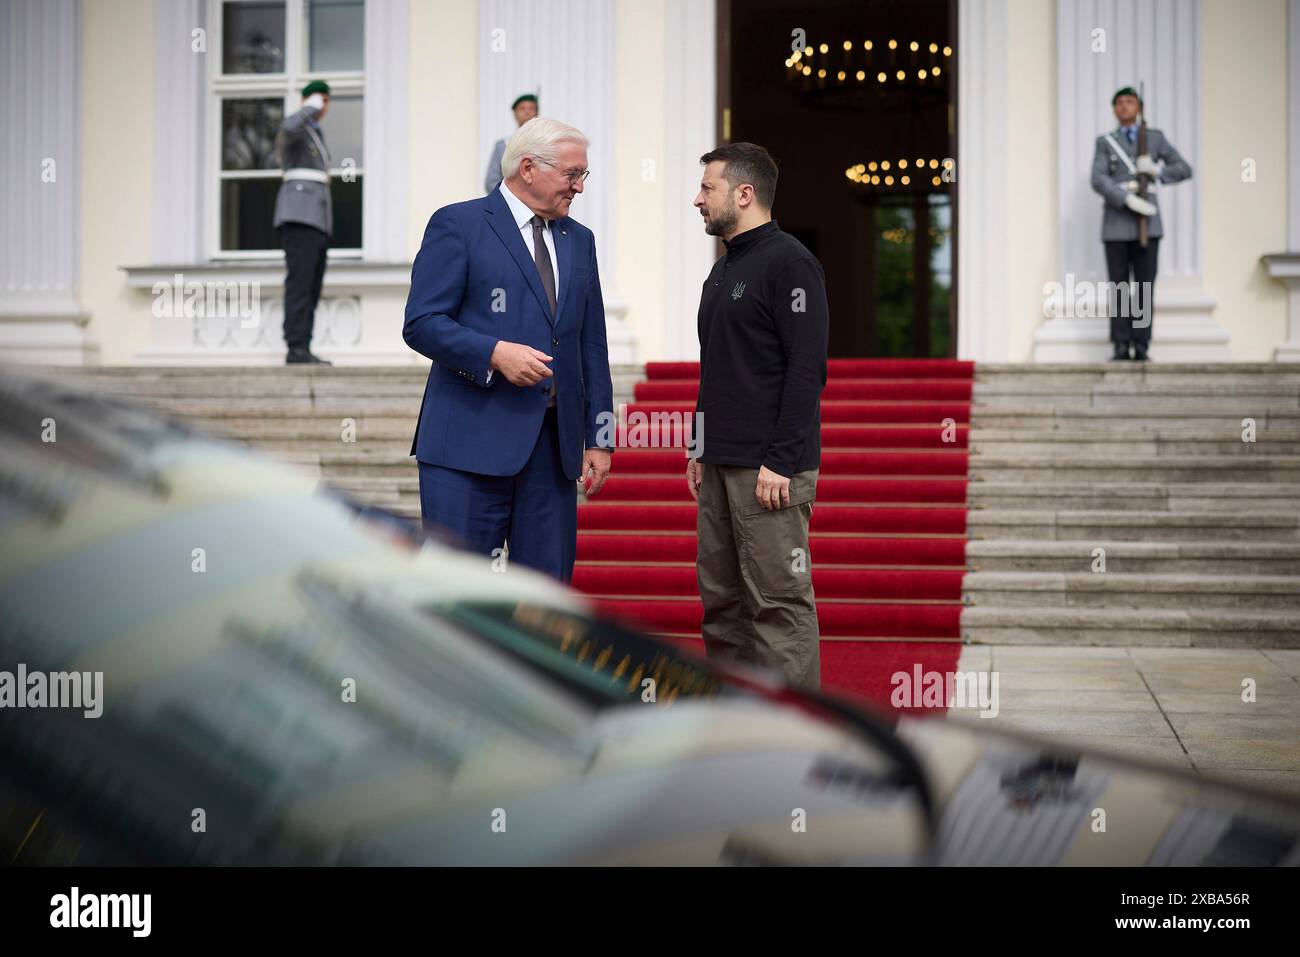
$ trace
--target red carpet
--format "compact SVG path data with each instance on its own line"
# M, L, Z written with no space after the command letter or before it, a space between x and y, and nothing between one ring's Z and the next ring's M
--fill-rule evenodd
M823 687L859 694L889 708L894 672L954 671L960 650L961 582L965 567L967 449L973 363L947 360L832 360L822 402L823 458L811 528L814 586L818 599ZM679 448L621 447L614 457L614 471L599 497L580 506L576 587L594 597L602 611L702 651L699 633L701 610L695 579L695 509L685 485L685 452ZM642 442L693 412L699 372L698 363L651 363L627 410L619 444Z

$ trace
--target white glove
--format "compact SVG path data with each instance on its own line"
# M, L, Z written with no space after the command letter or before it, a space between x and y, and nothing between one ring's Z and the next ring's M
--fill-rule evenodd
M323 95L319 93L313 93L303 101L303 106L312 108L317 111L324 110L325 102Z
M1123 184L1124 188L1130 192L1136 192L1138 187L1137 180L1130 180ZM1147 195L1149 196L1155 194L1157 185L1155 181L1147 183Z
M1125 199L1125 204L1127 208L1136 213L1143 216L1151 216L1157 213L1157 208L1155 204L1134 194L1129 194Z
M1143 154L1136 159L1136 169L1139 174L1145 174L1156 178L1160 174L1160 169L1157 163L1148 155Z

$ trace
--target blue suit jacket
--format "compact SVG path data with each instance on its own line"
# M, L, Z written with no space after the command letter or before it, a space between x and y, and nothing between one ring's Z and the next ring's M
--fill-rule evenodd
M612 385L608 362L605 317L592 232L568 216L552 223L558 270L556 316L552 316L536 267L503 197L495 189L485 197L443 207L432 215L413 267L403 333L408 346L433 360L411 451L421 462L487 475L514 475L522 469L536 444L548 402L543 387L555 385L561 456L566 477L580 477L583 449L596 447L601 412L612 415ZM486 384L490 356L498 340L524 343L552 356L553 377L531 387L516 387L497 371Z

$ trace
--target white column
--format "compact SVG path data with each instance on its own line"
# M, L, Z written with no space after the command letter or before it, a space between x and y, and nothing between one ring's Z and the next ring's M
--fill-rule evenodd
M706 234L692 202L698 192L701 171L697 158L717 146L716 115L716 14L714 0L666 0L664 79L664 309L664 358L671 360L698 360L699 354L697 319L702 285L717 255L716 239Z
M958 101L957 180L956 187L957 231L958 358L982 361L1006 361L1008 345L1008 201L1006 168L1008 83L1007 72L1008 0L959 0L957 17Z
M614 100L615 6L605 0L554 0L545 4L529 0L480 0L479 71L480 134L477 149L480 169L484 172L495 141L511 135L516 128L510 105L520 93L539 90L539 113L575 126L589 139L588 163L592 173L581 196L575 200L571 215L594 232L606 309L606 321L611 363L635 362L635 340L623 318L627 308L619 297L614 252L613 209L618 185L614 164L616 110ZM464 148L450 143L447 148Z
M1289 0L1288 7L1288 115L1288 245L1291 251L1300 251L1300 0ZM1300 339L1294 323L1300 318L1293 312L1290 340Z
M155 9L154 133L153 262L167 264L190 264L202 260L203 126L205 116L204 73L210 53L205 51L209 38L204 36L200 51L195 50L194 30L205 28L206 22L201 0L156 0Z
M364 38L365 92L363 131L365 150L364 198L362 215L363 255L368 262L393 263L405 260L408 200L406 196L409 110L409 45L407 41L410 19L409 0L369 0L365 6ZM430 164L428 175L437 175L436 164Z
M82 21L80 0L4 0L0 5L0 59L4 64L5 83L0 83L0 174L0 361L36 363L81 364L96 361L99 349L89 338L84 327L89 318L79 303L79 209Z
M1152 350L1163 361L1229 360L1228 335L1213 319L1214 302L1205 291L1202 278L1201 163L1201 110L1200 0L1057 0L1058 77L1057 103L1058 192L1061 260L1059 281L1068 289L1079 283L1107 280L1101 235L1102 201L1089 184L1096 137L1116 126L1110 99L1121 86L1144 84L1146 120L1162 131L1193 168L1192 180L1157 188L1165 236L1160 240ZM1035 336L1034 359L1050 361L1096 361L1109 356L1107 319L1078 317L1068 308L1042 326Z
M1285 281L1288 291L1288 339L1275 350L1275 361L1300 362L1300 0L1288 0L1287 24L1288 36L1288 161L1287 165L1288 243L1289 256L1265 257L1270 275Z

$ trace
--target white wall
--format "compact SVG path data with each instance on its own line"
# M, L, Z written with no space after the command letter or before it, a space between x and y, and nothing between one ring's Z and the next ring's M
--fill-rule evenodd
M1203 168L1195 171L1202 180L1204 211L1204 279L1207 292L1217 301L1215 320L1229 332L1231 356L1235 361L1273 361L1275 348L1286 339L1286 287L1268 277L1259 257L1287 249L1287 13L1285 0L1203 0L1202 25L1204 72ZM1257 176L1255 183L1242 183L1242 162L1254 159Z
M410 0L409 186L407 192L409 199L407 257L414 260L430 215L442 206L481 195L484 161L478 155L479 125L479 42L479 0Z
M697 174L693 158L713 143L696 144L713 109L711 43L673 33L703 7L688 0L612 0L614 132L606 165L592 167L611 190L608 238L614 253L602 266L615 280L643 360L688 356L693 334L693 298L708 261L687 248L695 236L672 218L690 199L685 183ZM1204 285L1237 360L1269 360L1286 333L1285 288L1265 275L1259 256L1286 249L1287 161L1286 0L1202 0L1202 160L1195 172L1203 192ZM155 0L118 0L84 4L78 298L91 319L87 330L107 363L130 362L147 344L150 316L147 292L128 290L120 266L155 261L151 220L158 181L154 115ZM958 282L995 287L1005 307L962 320L990 324L996 334L987 338L1011 361L1029 360L1042 318L1042 287L1059 273L1055 30L1056 5L1044 0L1001 0L1005 5L1005 102L983 104L1006 126L990 199L1003 218L1002 251L987 274L964 272ZM480 130L480 0L409 0L409 88L405 254L414 257L429 215L439 206L479 194L485 158L481 146L495 131ZM962 230L986 242L989 224L965 215ZM1257 182L1241 182L1241 162L1256 161ZM693 118L682 105L698 107Z

